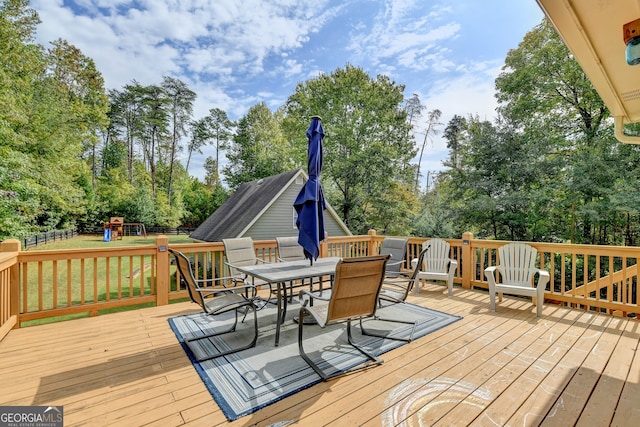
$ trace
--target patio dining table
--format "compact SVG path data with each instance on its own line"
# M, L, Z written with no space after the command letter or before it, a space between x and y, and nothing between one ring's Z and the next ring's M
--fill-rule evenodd
M275 342L275 346L279 345L280 329L286 314L287 297L286 290L286 283L301 280L320 278L326 276L330 276L332 281L340 257L328 257L326 258L319 258L311 264L308 260L292 261L242 266L237 266L236 269L241 272L252 278L252 281L258 279L270 284L277 286L277 312Z

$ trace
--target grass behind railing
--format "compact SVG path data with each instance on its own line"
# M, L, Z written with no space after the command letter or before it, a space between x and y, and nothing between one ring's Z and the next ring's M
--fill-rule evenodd
M109 242L104 242L102 236L88 235L81 235L72 239L64 240L50 243L45 245L41 245L36 248L30 248L24 251L60 250L75 249L104 249L133 246L155 246L155 236L151 235L146 238L138 236L126 236L119 240L112 240ZM194 241L186 235L169 235L168 238L170 244L186 243L190 243Z
M39 259L34 262L23 262L21 269L21 313L28 313L95 303L115 301L153 295L155 291L155 238L126 237L121 240L106 242L94 236L80 236L74 239L51 243L23 253L25 259L33 256ZM49 318L23 321L22 326L38 324L89 316L92 312L82 312ZM134 309L155 304L149 301L139 304L97 310L94 314ZM120 256L116 250L121 247L140 247L145 254ZM169 241L176 244L192 242L186 235L169 236ZM85 258L86 250L97 250L101 256ZM175 276L172 277L171 289L176 290ZM60 251L65 251L64 259L60 259Z
M34 250L23 251L20 255L20 285L22 322L62 314L77 318L79 310L97 314L112 310L119 311L141 304L153 305L157 297L155 287L159 277L169 281L169 301L186 297L185 288L180 286L174 265L169 265L167 271L157 271L156 256L160 256L153 235L146 239L133 236L105 243L100 237L90 236L53 243ZM539 267L551 272L551 276L546 295L547 300L592 310L625 313L640 313L637 294L639 248L541 243L530 243L539 250ZM486 289L488 285L484 273L485 268L497 264L497 248L508 242L498 241L469 239L447 239L451 245L450 256L459 262L454 282L459 285ZM194 243L186 235L168 236L170 246L183 252L192 260L197 278L204 279L228 275L222 243ZM350 257L376 253L385 236L374 235L330 237L323 252L327 256ZM276 241L254 241L257 256L267 261L277 262ZM412 237L409 241L405 269L411 269L410 260L416 258L425 239Z
M94 260L76 259L41 261L23 264L22 277L22 296L21 307L23 312L30 312L62 307L78 304L94 303L138 296L149 295L153 294L153 285L152 276L148 273L153 271L154 257L150 255L140 256L92 258Z

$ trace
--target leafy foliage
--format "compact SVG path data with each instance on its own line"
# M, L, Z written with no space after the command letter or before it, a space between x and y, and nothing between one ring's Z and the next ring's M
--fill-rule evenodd
M445 174L445 183L455 215L455 224L484 237L513 240L554 241L569 241L581 243L629 244L635 240L637 211L628 201L633 200L637 181L629 172L635 165L640 151L638 147L622 146L613 138L608 110L564 44L547 21L541 23L528 33L518 48L508 52L503 71L496 80L500 116L494 125L471 117L464 119L456 115L447 126L444 134L451 152L447 163L452 169ZM618 193L624 189L624 197Z
M236 132L226 154L229 164L224 168L227 184L233 189L245 182L267 177L291 170L295 165L293 152L295 148L283 135L277 115L271 112L265 103L259 103L249 109L248 113L239 120Z
M205 117L193 118L194 93L183 81L163 75L159 84L142 85L134 80L120 89L105 90L103 78L92 60L64 40L55 40L47 48L34 44L35 29L41 20L26 0L0 0L0 239L77 225L91 227L113 216L124 216L126 221L165 226L197 226L228 198L228 193L242 183L306 166L306 131L311 115L321 115L325 129L323 183L326 197L354 233L361 234L375 227L381 234L456 237L468 230L480 237L499 239L635 245L640 233L640 147L620 144L614 139L609 111L550 24L545 19L528 33L517 48L510 51L496 83L499 118L493 123L475 117L454 115L444 130L449 156L435 186L418 195L421 161L428 153L428 139L438 130L441 111L435 107L426 114L426 128L418 159L414 138L425 109L416 93L404 99L404 87L381 75L372 78L362 69L349 65L300 83L281 108L272 112L264 102L254 105L236 122L229 119L226 112L213 106ZM192 153L202 153L207 144L215 146L215 156L206 157L204 183L188 175ZM180 153L186 152L186 168L180 161ZM640 124L626 129L640 134ZM229 163L222 169L222 150Z
M299 84L283 108L285 132L291 140L304 138L310 116L321 115L325 132L322 180L327 197L353 233L364 233L372 227L383 231L391 229L408 233L410 229L406 220L416 205L415 195L407 194L411 192L413 170L409 163L416 153L410 136L406 110L400 107L404 101L402 93L404 88L389 80L387 76L370 77L361 69L348 65L343 69L338 69L328 75L323 75ZM390 198L395 203L389 208Z

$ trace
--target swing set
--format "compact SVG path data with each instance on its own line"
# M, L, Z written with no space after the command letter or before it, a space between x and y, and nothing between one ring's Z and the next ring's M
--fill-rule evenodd
M139 236L144 236L145 240L147 238L147 234L145 226L143 223L125 223L123 217L111 217L109 221L104 223L104 241L108 242L112 240L122 240L123 236L130 236L134 235Z

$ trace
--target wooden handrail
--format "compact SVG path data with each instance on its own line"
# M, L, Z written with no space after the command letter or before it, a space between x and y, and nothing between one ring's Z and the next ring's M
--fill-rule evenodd
M20 251L20 241L13 239L9 239L0 243L0 340L9 333L10 330L19 326L19 300L18 277L18 255Z
M26 321L85 312L95 315L102 309L136 305L143 303L168 304L171 300L188 297L177 276L167 250L169 246L167 236L159 236L147 246L92 249L20 251L20 241L8 239L0 245L0 335ZM538 250L540 267L551 273L550 287L545 294L546 299L586 309L626 314L633 313L640 314L637 291L639 248L629 247L581 245L527 242ZM446 239L451 245L451 257L459 261L454 283L466 288L488 288L483 269L497 263L497 248L509 242L474 239L472 233L464 233L461 239ZM204 278L228 275L224 261L224 248L222 242L174 244L170 246L192 257L197 274ZM335 256L350 257L376 254L384 237L372 230L365 236L329 236L321 244L321 256ZM255 241L256 255L272 262L277 262L276 240ZM411 237L408 241L406 270L410 268L410 260L416 257L422 244L429 238Z

